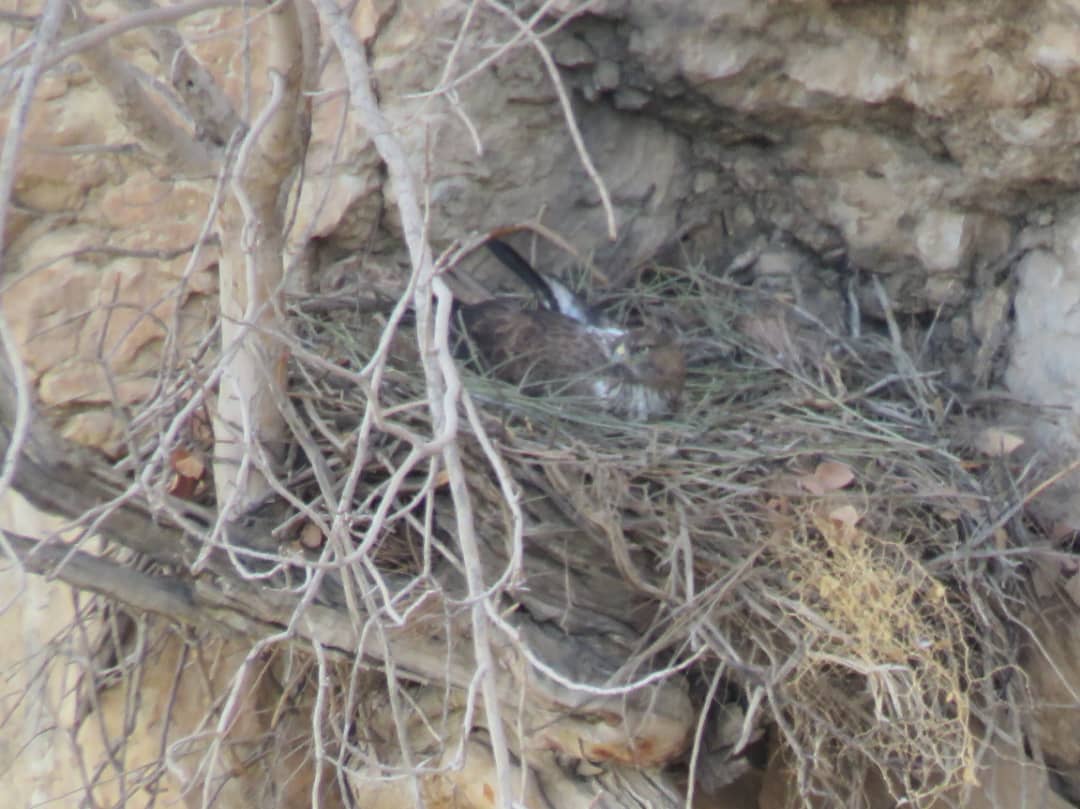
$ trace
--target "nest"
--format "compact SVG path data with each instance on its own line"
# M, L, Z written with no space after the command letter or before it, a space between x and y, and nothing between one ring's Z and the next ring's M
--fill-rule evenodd
M896 327L854 339L840 336L781 296L763 294L696 269L653 268L637 286L607 300L608 308L631 320L641 311L672 324L686 339L691 366L683 406L676 419L650 424L625 423L577 401L531 397L462 366L461 372L485 436L461 422L469 491L491 575L511 565L501 597L552 617L565 632L620 632L633 652L623 671L667 665L687 671L699 702L737 710L736 739L726 740L730 756L743 755L764 734L769 751L780 753L804 800L823 795L850 804L874 771L892 795L922 801L975 779L975 727L1010 699L1012 600L1020 591L1019 575L993 552L1011 543L1008 503L953 435L963 414L939 375L919 372L907 345L920 345L924 335ZM430 434L431 426L410 328L406 323L379 379L362 390L340 384L324 364L295 358L294 386L313 420L335 434L322 446L334 472L345 475L370 402L396 427L370 431L371 455L356 496L353 547L367 546L377 567L420 581L430 552L423 526L453 532L440 469L421 464L409 469L407 431ZM312 353L340 367L360 369L370 360L387 320L347 301L332 315L297 312L301 338ZM522 560L514 562L515 523L504 484L508 476L520 490ZM700 767L707 758L707 732L702 723L691 756Z

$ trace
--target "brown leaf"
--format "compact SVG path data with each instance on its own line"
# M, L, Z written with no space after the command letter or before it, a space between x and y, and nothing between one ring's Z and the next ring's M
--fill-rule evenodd
M997 427L987 427L979 432L975 438L974 445L979 452L991 457L1003 457L1009 455L1024 444L1024 439L1014 434Z
M205 464L201 458L184 450L175 450L172 455L172 467L179 474L185 477L197 479L202 478L205 473Z
M828 461L820 463L813 473L799 477L799 484L812 494L819 495L844 488L854 480L854 473L848 465L838 462Z
M854 506L848 504L833 509L828 512L829 519L848 527L854 527L862 517Z
M299 543L310 550L317 550L322 547L324 539L322 532L316 524L309 521L304 524L299 536Z
M180 499L189 500L193 498L198 487L198 479L173 474L170 479L167 490L170 495Z
M168 488L169 494L182 499L190 499L194 497L199 485L206 473L206 466L201 457L181 448L172 451L170 458L170 464L175 474L171 477Z

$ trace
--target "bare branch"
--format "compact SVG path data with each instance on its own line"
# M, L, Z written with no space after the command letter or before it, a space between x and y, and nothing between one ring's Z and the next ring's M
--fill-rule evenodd
M13 337L8 326L6 317L0 311L0 342L6 355L6 362L11 371L12 380L15 396L11 437L5 448L2 469L0 469L0 496L6 494L14 479L19 458L25 447L30 428L31 402L30 386L24 365L17 353ZM18 586L14 588L8 603L0 603L0 614L4 613L12 601L19 596L23 583L24 571L20 570L20 580ZM0 550L10 558L15 559L15 554L5 533L0 530Z
M495 0L483 0L486 4L511 21L532 44L543 62L559 99L570 136L586 172L592 181L600 197L607 219L609 239L615 240L617 233L614 212L607 188L595 167L586 148L575 117L570 99L563 84L556 64L547 48L528 24L520 19L514 12Z
M68 40L53 52L44 64L45 70L54 67L70 57L78 54L85 50L105 43L117 35L143 27L164 25L204 11L219 8L242 7L246 5L240 0L195 0L191 2L127 15L87 30Z
M46 53L60 30L65 4L62 0L50 0L41 19L41 24L35 37L30 65L22 77L0 156L0 275L4 274L6 251L2 241L6 226L6 216L13 186L21 139L35 88L42 72ZM10 389L5 385L2 398L9 407L10 420L5 420L5 425L10 425L10 432L0 442L4 451L3 467L0 471L0 493L5 493L14 481L18 463L26 445L30 427L30 392L25 370L19 358L5 318L0 315L0 339L5 357L0 362L0 367L10 373L0 383L10 382ZM14 559L14 551L7 536L0 534L0 550ZM21 586L16 588L12 598L17 598ZM8 605L4 604L0 606L0 613L5 611Z
M312 45L305 36L295 0L270 5L267 63L272 95L241 145L234 169L231 198L227 200L217 221L222 243L220 302L222 317L222 383L215 415L215 477L221 519L230 519L273 490L264 471L252 467L252 458L264 452L272 465L280 455L286 431L284 418L275 402L283 398L285 386L285 347L272 336L286 331L280 297L284 288L284 191L302 164L309 135L308 112L303 94L305 53Z
M171 25L153 25L151 29L158 59L164 68L169 80L176 89L196 123L196 138L205 137L218 146L224 146L243 123L233 108L231 103L211 73L191 55L178 31ZM126 5L140 13L148 13L160 10L151 0L126 0Z
M26 125L27 117L37 83L46 66L46 55L60 30L66 5L65 0L49 0L41 19L40 27L35 35L30 64L23 74L15 100L14 108L9 120L0 157L0 239L6 231L6 218L14 182L21 137ZM0 243L0 276L4 273L6 252Z
M153 576L133 569L128 565L102 558L83 551L72 551L65 543L42 541L30 537L9 533L8 537L18 557L29 571L52 578L56 577L77 589L100 594L117 600L130 607L160 615L181 623L220 629L218 622L208 621L206 613L195 605L191 587L174 577Z
M40 19L39 15L20 14L14 12L0 11L0 22L20 29L29 30L33 29L38 23Z
M547 0L536 9L525 23L525 29L521 29L509 39L492 52L460 74L451 78L451 73L458 54L465 39L464 35L474 15L475 8L481 0L475 0L469 7L447 59L442 74L436 87L423 92L407 94L405 98L422 98L452 92L477 75L514 49L552 9L558 0ZM589 10L596 0L587 0L581 5L566 12L562 18L546 32L548 34L563 27L566 23Z
M143 88L130 64L115 58L107 41L81 50L80 58L110 96L117 107L124 125L146 151L179 173L204 177L212 174L217 161L217 151L198 141L188 134L153 101ZM78 25L86 31L88 23L79 11Z
M413 175L406 155L379 106L373 90L365 50L334 0L315 0L319 14L341 56L348 79L351 105L371 136L386 166L396 191L404 236L411 260L416 286L414 298L418 336L427 384L429 406L438 435L429 448L440 450L449 476L471 605L473 647L482 680L481 690L497 773L496 805L509 808L512 800L510 756L500 714L497 668L491 646L482 568L460 451L455 439L457 421L456 398L461 384L448 349L447 335L452 297L444 282L436 276ZM432 292L438 297L434 335L430 333Z

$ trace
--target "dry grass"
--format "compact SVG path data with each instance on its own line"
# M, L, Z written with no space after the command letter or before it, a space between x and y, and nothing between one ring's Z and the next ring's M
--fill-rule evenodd
M958 417L954 397L933 373L919 373L904 343L920 344L921 334L843 338L797 316L793 306L699 271L664 268L647 283L610 301L628 319L641 312L675 325L686 337L693 363L683 410L676 419L658 424L627 424L575 402L525 397L511 387L466 372L467 386L503 462L523 493L527 554L545 537L569 531L618 576L641 609L639 655L627 668L697 658L692 671L704 683L717 675L748 711L745 728L766 727L793 761L801 796L826 796L848 805L873 768L895 794L921 800L973 779L975 751L971 719L987 719L1009 693L1000 683L1012 664L1009 603L1021 589L1014 568L954 553L1008 537L1004 501L949 437ZM312 352L356 369L368 362L382 321L369 314L337 314L335 323L299 312L300 331ZM380 526L379 563L417 574L420 554L400 526L422 524L426 468L410 476L412 483L394 494L395 515ZM330 383L327 375L297 362L296 389L319 419L347 436L362 419L368 399ZM466 439L471 495L490 548L513 532L504 492L477 442ZM422 382L407 349L391 355L378 395L382 408L419 427L426 421ZM383 484L399 468L408 445L376 430L376 451L365 473L369 494L357 513L369 513L389 491ZM336 469L345 469L346 457L328 450ZM579 550L565 552L568 567L578 558ZM362 521L353 541L365 541ZM553 541L542 552L562 553ZM402 346L413 343L403 326Z

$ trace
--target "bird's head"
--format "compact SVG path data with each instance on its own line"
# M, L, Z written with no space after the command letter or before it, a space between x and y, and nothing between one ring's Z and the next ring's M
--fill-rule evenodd
M682 391L686 374L685 354L670 334L648 327L630 329L613 353L613 359L625 369L634 382L647 386L676 400Z

